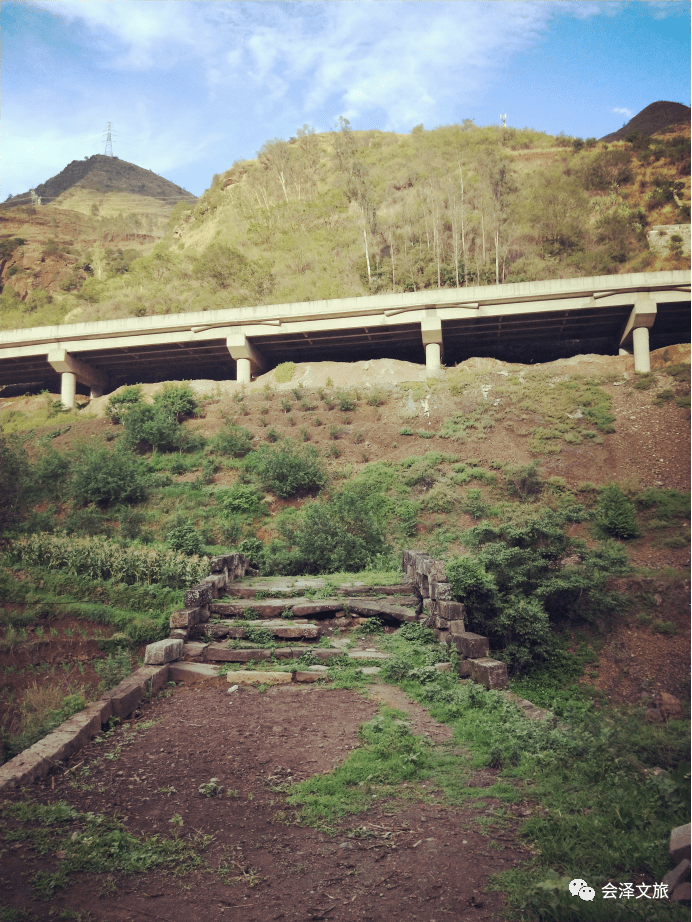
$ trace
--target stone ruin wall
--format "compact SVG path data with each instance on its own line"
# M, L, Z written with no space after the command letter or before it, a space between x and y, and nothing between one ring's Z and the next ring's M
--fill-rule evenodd
M675 235L679 235L682 239L682 255L689 257L691 250L691 225L687 224L680 224L676 225L661 225L653 226L647 233L647 237L650 249L657 255L669 255L670 251L671 238Z
M465 606L461 602L454 601L450 584L447 580L444 563L421 551L406 550L403 554L403 567L406 577L410 580L419 599L419 614L428 626L432 627L441 643L455 646L459 655L459 675L463 678L469 678L489 689L507 689L509 684L506 665L490 657L488 638L465 630Z

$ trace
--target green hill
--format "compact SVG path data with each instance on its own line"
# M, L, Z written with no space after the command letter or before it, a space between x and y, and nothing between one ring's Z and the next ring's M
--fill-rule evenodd
M210 187L196 203L179 202L173 211L167 236L147 255L123 262L102 238L84 255L84 275L66 294L26 311L27 294L18 299L11 290L12 258L3 265L2 324L5 328L60 322L68 313L89 320L362 295L372 293L631 272L686 266L679 253L656 256L648 250L646 227L689 222L689 132L684 130L612 144L502 127L478 127L469 122L429 130L419 125L408 135L371 131L353 131L343 118L339 130L318 134L305 125L293 139L266 141L256 159L238 162L214 177Z

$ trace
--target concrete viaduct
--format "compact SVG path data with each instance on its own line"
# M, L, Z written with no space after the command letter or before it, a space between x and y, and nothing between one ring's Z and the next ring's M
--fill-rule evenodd
M11 387L14 393L44 388L55 389L60 375L62 403L73 408L77 386L97 397L125 383L203 378L249 382L251 377L284 361L348 361L395 356L424 362L432 375L444 359L448 364L473 355L494 356L511 346L520 362L522 354L541 342L581 351L634 353L635 371L649 371L650 332L660 346L690 341L690 271L673 271L544 281L390 294L74 324L0 332L0 386Z

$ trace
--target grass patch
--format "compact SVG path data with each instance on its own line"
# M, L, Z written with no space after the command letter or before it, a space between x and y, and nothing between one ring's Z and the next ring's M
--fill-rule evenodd
M4 805L1 809L5 823L1 835L6 842L26 842L41 856L59 856L56 870L52 872L38 871L30 881L35 897L49 902L58 891L66 889L72 882L68 875L78 872L102 874L120 873L129 876L155 871L183 874L191 872L204 864L202 853L214 837L198 835L192 838L167 839L161 836L138 837L128 832L120 822L104 815L79 812L63 801L47 805L25 802Z
M541 805L521 829L535 853L530 864L497 877L494 884L507 892L511 913L548 922L624 919L683 919L687 911L666 901L630 900L620 906L603 902L599 889L611 881L662 879L669 868L667 844L671 828L689 821L689 721L671 721L666 728L646 723L639 708L595 709L588 690L579 691L574 679L592 655L584 648L571 669L535 675L532 682L513 683L513 688L537 704L554 705L548 720L528 720L501 694L470 683L461 685L453 675L422 668L422 658L434 652L434 645L406 642L400 631L384 642L397 652L387 664L387 679L401 686L410 697L427 707L434 718L453 727L456 743L469 750L472 767L494 766L501 769L499 784L511 783L523 798ZM598 893L595 902L576 906L567 886L574 877L585 878Z

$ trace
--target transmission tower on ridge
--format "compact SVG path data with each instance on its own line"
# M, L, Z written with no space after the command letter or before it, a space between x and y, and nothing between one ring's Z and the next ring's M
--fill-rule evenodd
M108 122L108 127L105 133L107 135L105 143L105 149L104 153L108 156L108 155L113 156L112 146L111 129L111 122Z
M500 114L500 117L502 122L502 126L505 127L506 127L506 120L507 116L506 113L504 114Z

